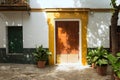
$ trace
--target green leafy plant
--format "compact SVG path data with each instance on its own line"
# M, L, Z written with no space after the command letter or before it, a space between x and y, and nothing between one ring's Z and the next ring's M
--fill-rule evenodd
M103 46L96 48L96 52L94 57L93 60L94 63L99 66L107 65L108 63L108 57L107 59L108 54L109 54L107 50L103 48Z
M51 52L48 50L43 48L43 45L42 45L38 47L37 47L35 51L34 53L33 51L33 55L36 62L39 61L47 61L49 57L50 54L51 56Z
M109 64L108 57L107 59L108 54L109 54L107 50L102 47L104 46L99 46L101 47L97 47L95 50L95 56L93 58L93 64L94 62L96 66L96 70L99 75L104 76L107 74L107 65Z
M89 65L92 65L93 62L94 64L93 59L96 54L96 48L95 50L91 49L87 51L89 52L88 53L86 59L87 57L87 61Z
M108 59L110 63L115 74L117 76L120 78L120 52L115 55L117 56L115 56L111 54L108 55Z

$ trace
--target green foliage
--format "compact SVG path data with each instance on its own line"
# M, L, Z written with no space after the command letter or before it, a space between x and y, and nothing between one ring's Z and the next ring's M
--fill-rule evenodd
M95 49L96 52L94 58L93 56L93 61L96 65L101 66L109 64L108 63L108 57L107 59L108 54L109 54L107 50L103 48L103 46L99 47Z
M111 4L116 4L116 0L111 0Z
M120 53L116 53L118 54L115 56L111 54L108 55L108 59L111 65L113 70L118 77L120 78Z
M86 58L87 58L88 65L89 63L91 65L93 63L93 59L96 54L96 50L91 50L93 49L89 50L88 49L88 53Z
M33 55L36 62L39 61L47 61L49 57L49 55L51 55L50 51L46 49L44 49L42 45L38 47L37 47L35 51L34 53L33 51Z
M112 5L114 9L116 5L116 0L111 0L111 1L110 5Z
M88 64L90 64L95 63L95 64L100 66L105 65L109 64L108 63L107 54L108 56L108 51L103 48L103 46L99 47L98 47L93 50L89 50L87 56L87 60Z

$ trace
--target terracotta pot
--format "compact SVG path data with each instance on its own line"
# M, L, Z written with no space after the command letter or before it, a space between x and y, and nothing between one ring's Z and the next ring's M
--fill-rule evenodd
M91 65L93 69L96 69L96 67L95 63L92 63Z
M97 68L96 69L98 74L102 76L105 76L107 73L107 65L103 65L105 66L97 66Z
M118 78L114 73L114 76L115 80L120 80L120 78Z
M37 67L40 68L44 68L46 63L46 61L38 61L37 63Z

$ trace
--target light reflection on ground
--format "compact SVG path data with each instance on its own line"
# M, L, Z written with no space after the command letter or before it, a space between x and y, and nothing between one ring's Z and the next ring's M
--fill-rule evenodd
M90 68L89 65L84 66L79 63L61 63L63 64L58 64L56 68L56 70L64 71L68 71L72 69L73 70L80 70L88 68Z

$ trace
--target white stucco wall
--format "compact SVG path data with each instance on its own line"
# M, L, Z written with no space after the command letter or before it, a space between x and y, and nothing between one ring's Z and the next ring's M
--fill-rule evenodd
M46 16L45 12L32 12L30 16L27 15L29 14L25 14L24 17L23 21L24 23L23 32L24 36L23 34L24 42L24 48L32 48L38 46L42 44L44 46L42 47L48 48L48 27L47 23Z
M102 45L107 48L111 47L109 45L110 41L109 43L109 28L111 16L113 14L109 13L100 13L102 12L98 13L100 12L97 13L93 12L95 13L90 13L89 16L88 27L88 31L87 35L88 37L87 39L88 43L88 47L92 47L90 48L96 47ZM43 0L35 0L37 1L31 0L31 4L30 2L32 8L111 8L110 3L111 0L101 0L100 2L97 0L92 1L94 0L69 0L69 3L68 0L47 0L49 1ZM117 0L118 3L120 3L120 0Z
M89 16L88 31L87 35L88 34L87 36L88 38L87 42L88 40L88 47L93 48L93 47L97 47L103 45L104 47L109 48L109 42L110 44L109 39L109 27L110 25L111 13L107 13L101 12L102 13L95 12L97 13L93 12L95 13L90 13Z
M87 31L87 39L88 47L90 48L97 47L102 45L107 48L111 47L110 46L110 42L109 39L110 41L109 37L110 33L109 35L109 27L111 24L111 19L112 13L108 12L93 12L95 13L90 13L89 16L88 26ZM120 19L118 21L118 25L120 25ZM120 17L120 15L118 16Z
M99 0L101 1L96 0L92 1L94 0L30 0L30 4L32 8L110 8L111 6L110 5L110 1L112 0Z
M1 16L1 13L0 16L0 48L5 48L6 46L6 35L5 37L6 34L5 33L6 27L4 26L3 19Z
M0 13L0 48L5 48L6 46L6 40L7 42L6 35L7 37L6 32L6 26L23 26L23 47L26 48L36 48L34 47L38 46L42 44L45 48L48 48L48 29L47 22L45 18L46 18L46 16L44 12L38 13L39 12L35 13L37 12L31 12L31 13L30 17L27 12L4 12Z
M2 48L6 47L6 26L23 26L23 47L26 48L33 48L37 46L38 45L43 44L44 46L44 47L48 48L48 27L46 19L46 13L44 12L31 12L31 13L30 17L27 13L28 12L0 12L0 48ZM109 28L111 16L111 13L95 12L89 14L88 29L88 34L87 32L88 40L88 47L95 47L101 45L102 45L109 48ZM101 0L100 2L97 0L69 0L69 3L68 0L34 0L30 0L31 7L34 8L110 8L110 0ZM118 21L119 25L120 25L120 20ZM120 0L117 1L120 3Z

